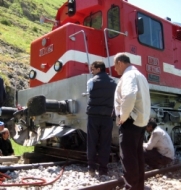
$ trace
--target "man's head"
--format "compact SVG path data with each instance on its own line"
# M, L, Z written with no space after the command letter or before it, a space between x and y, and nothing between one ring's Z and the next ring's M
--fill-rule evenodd
M92 63L91 66L91 72L94 76L95 75L101 72L105 72L106 70L106 68L104 62L100 61L96 61Z
M151 133L157 126L156 120L154 118L150 118L150 119L146 127L146 131L149 133Z
M2 137L5 141L6 140L9 138L9 130L6 128L4 128L1 132Z
M130 60L128 56L124 54L120 53L117 53L114 58L114 62L115 70L116 71L118 75L122 75L127 67L130 66Z

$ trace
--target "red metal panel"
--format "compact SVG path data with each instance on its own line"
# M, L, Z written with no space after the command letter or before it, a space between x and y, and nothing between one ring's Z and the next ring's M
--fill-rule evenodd
M83 3L82 0L76 0L76 11L80 11L84 9L90 8L98 5L101 5L101 2L103 1L99 0L85 0Z
M158 85L179 88L181 88L180 78L181 80L181 42L179 38L180 33L176 31L180 30L180 26L174 25L168 21L160 18L128 3L128 2L117 0L108 1L104 0L85 0L87 1L77 0L76 3L76 7L77 13L72 17L63 17L63 26L49 33L33 42L31 46L31 66L44 73L48 72L54 63L65 54L73 49L74 55L72 55L73 58L80 54L86 54L85 43L82 34L76 35L76 41L70 40L69 36L81 30L85 32L89 55L92 56L103 57L108 59L105 47L104 34L104 29L107 28L107 13L113 4L120 7L120 11L121 15L120 18L121 32L128 32L128 36L120 35L111 39L108 38L108 42L109 56L113 56L119 52L127 52L133 55L140 56L141 60L140 65L135 65L147 78L149 82ZM136 17L138 11L157 20L162 24L164 32L163 39L164 37L164 49L160 50L149 47L139 43L136 28ZM48 82L51 82L88 72L88 67L87 63L83 63L79 60L69 60L64 64L64 68L50 79ZM103 19L103 24L100 30L96 30L92 28L83 26L84 19L92 13L99 10L102 11ZM30 82L31 87L40 85L44 83L35 79ZM42 38L47 38L48 42L45 46L42 46ZM111 70L114 76L118 77L114 71L113 62ZM80 24L65 24L68 22L75 22L78 20ZM41 66L42 63L47 63L46 67L42 69ZM65 10L63 14L65 14Z
M75 41L70 39L69 36L76 33L81 31L83 29L86 34L86 43L88 47L88 53L94 55L105 56L105 49L103 45L103 39L104 41L103 32L95 30L91 28L84 27L80 25L70 24L70 23L57 29L38 39L31 44L31 67L41 74L41 72L48 75L49 70L53 67L57 60L61 59L61 57L64 57L63 64L64 65L61 71L57 72L57 74L53 75L51 79L47 82L52 82L63 79L89 72L88 63L87 59L84 63L75 60L75 57L77 57L76 52L80 53L81 55L86 56L86 50L85 46L84 37L82 33L80 33L74 37ZM30 82L30 87L38 86L44 83L36 79L32 79ZM47 44L44 46L42 45L43 39L47 39ZM41 66L42 64L47 64L43 69ZM70 58L65 56L72 56Z

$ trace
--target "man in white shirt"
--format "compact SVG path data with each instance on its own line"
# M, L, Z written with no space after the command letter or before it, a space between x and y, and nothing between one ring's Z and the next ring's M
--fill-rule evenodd
M144 190L144 166L143 143L145 128L148 122L150 115L150 101L149 86L145 76L138 71L137 68L131 65L129 57L125 54L119 53L115 55L114 60L115 70L121 77L116 88L114 101L115 111L118 120L119 132L120 153L120 157L123 168L123 172L124 176L122 176L125 181L125 188L133 190Z
M155 169L168 164L172 162L174 158L174 147L171 139L167 132L157 125L157 124L154 118L151 118L149 121L147 126L146 129L148 133L151 133L151 137L150 137L148 142L147 143L143 143L144 151L145 163L154 169Z

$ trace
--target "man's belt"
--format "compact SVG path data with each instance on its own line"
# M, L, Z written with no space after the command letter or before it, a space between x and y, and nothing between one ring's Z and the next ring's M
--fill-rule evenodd
M127 118L133 120L134 122L134 120L131 116L131 115ZM116 116L119 118L120 118L120 115Z

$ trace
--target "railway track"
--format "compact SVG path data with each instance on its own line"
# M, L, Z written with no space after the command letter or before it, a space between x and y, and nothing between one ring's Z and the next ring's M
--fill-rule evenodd
M17 165L7 166L0 166L0 171L3 172L0 176L5 178L7 179L0 184L0 189L4 187L6 187L6 189L11 189L13 185L17 189L21 189L21 187L26 187L24 186L32 187L39 186L37 187L42 187L49 186L54 190L56 190L53 183L55 183L58 190L58 186L60 190L66 189L66 190L70 189L73 190L73 185L72 188L61 186L61 180L65 180L67 176L75 180L80 180L80 176L77 172L84 173L86 177L87 175L86 180L92 180L92 179L88 177L88 172L87 172L85 164L83 166L82 162L78 161L61 161L59 162L38 163L34 164ZM76 187L76 184L74 189L85 190L107 190L120 189L123 187L124 183L123 179L121 177L114 179L110 177L105 178L97 176L97 180L98 182L94 184L84 184L77 186ZM165 168L147 171L145 173L145 180L158 174L163 174L168 172L172 172L177 170L181 170L181 163ZM49 177L39 177L39 178L35 175L32 177L28 177L30 176L27 171L27 170L32 171L30 170L34 170L34 173L37 173L36 169L41 171L42 173L46 173L46 169L41 169L44 168L48 168L49 166L49 170L51 170L50 168L55 166L59 169L54 176L54 179L46 179ZM18 173L19 170L19 176L14 176L13 180L9 180L11 179L14 173ZM21 177L21 172L23 172L27 174L21 178ZM79 169L76 166L82 167L82 165L84 169ZM75 176L72 176L71 173L75 173ZM67 172L69 172L69 175L67 175ZM10 178L7 180L8 176ZM5 174L5 176L2 175ZM69 168L72 167L71 169Z

